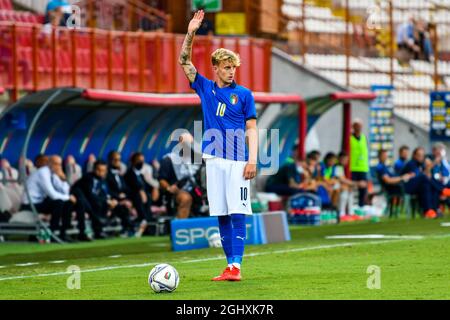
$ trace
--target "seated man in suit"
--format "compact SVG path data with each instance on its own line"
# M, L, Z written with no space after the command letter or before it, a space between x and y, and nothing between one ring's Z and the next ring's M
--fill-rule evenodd
M106 179L108 170L106 162L97 159L93 166L93 172L87 173L79 180L73 186L74 191L83 196L83 200L86 211L90 216L95 239L104 239L106 236L103 230L104 226L112 216L119 216L120 220L129 218L124 213L117 200L113 199L109 194Z
M161 167L159 173L160 186L169 203L175 201L176 213L176 218L181 219L188 218L191 213L194 200L198 199L195 192L198 182L196 178L197 173L202 165L194 163L194 139L191 134L185 133L178 138L182 148L179 153L174 151L164 156L161 162Z
M74 209L79 209L77 205L78 199L69 192L70 187L66 181L65 175L62 169L62 158L56 155L49 158L48 166L43 166L31 174L26 181L29 197L24 192L22 203L22 210L31 210L30 200L38 212L51 214L50 227L51 231L60 230L60 239L68 242L72 241L66 236L66 230L70 227L71 219L71 214ZM88 240L84 232L83 224L79 223L80 231L79 240ZM83 211L77 210L77 213Z
M133 205L137 212L138 216L136 222L140 223L139 232L138 230L137 236L142 235L147 227L148 222L154 219L151 209L153 198L152 199L153 188L145 180L143 169L145 161L144 154L137 152L131 156L131 165L128 169L124 177L126 183L129 189L128 198L132 201Z
M118 204L116 212L120 212L119 217L121 218L122 228L122 233L124 236L130 234L133 230L133 228L130 219L131 215L132 203L127 197L130 192L125 180L121 174L121 156L119 152L115 151L111 151L108 155L108 172L106 180L107 180L108 191L111 198L116 200Z

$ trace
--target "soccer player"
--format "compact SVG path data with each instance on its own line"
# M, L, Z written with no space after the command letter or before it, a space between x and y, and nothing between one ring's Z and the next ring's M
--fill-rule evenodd
M256 129L256 110L253 96L250 90L236 84L234 80L236 70L240 63L240 59L237 54L229 50L222 48L215 50L212 54L211 59L216 81L212 81L200 75L191 60L193 40L196 32L200 26L204 17L204 12L200 9L190 21L187 34L184 40L179 58L179 62L189 80L191 88L195 90L201 99L205 132L202 144L203 157L206 161L207 191L211 216L218 216L219 228L222 243L228 265L222 274L212 279L214 281L241 281L241 266L246 236L245 215L252 215L250 199L250 180L256 176L257 151L258 147ZM214 136L210 144L207 138L210 134ZM245 141L248 140L248 149Z

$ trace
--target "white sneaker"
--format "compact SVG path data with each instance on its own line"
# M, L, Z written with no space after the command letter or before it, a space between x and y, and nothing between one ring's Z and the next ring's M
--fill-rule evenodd
M146 220L143 220L140 225L138 231L136 231L135 236L135 237L140 238L144 233L148 225L148 224Z

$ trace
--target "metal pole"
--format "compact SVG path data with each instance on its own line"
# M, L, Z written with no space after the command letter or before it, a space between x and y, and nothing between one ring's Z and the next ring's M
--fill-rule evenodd
M21 153L22 159L26 159L27 152L29 143L32 135L39 119L44 112L47 108L60 94L62 90L59 89L51 95L39 109L32 121L28 130ZM38 218L38 213L33 203L32 202L30 194L25 181L20 181L24 186L24 190L29 203L33 213ZM38 219L37 219L39 227L43 229L50 234L53 239L59 243L63 243L63 241L58 237ZM19 163L19 169L21 177L25 180L26 174L25 160Z
M350 146L351 124L351 103L348 101L344 101L343 104L343 121L342 142L342 149L348 156L350 158ZM346 165L345 172L347 177L349 176L350 170L349 164Z
M345 45L346 67L345 65L346 71L346 86L349 87L350 85L350 56L351 52L350 47L350 32L349 27L350 19L349 0L345 0L345 20L346 22Z
M304 101L300 101L298 105L299 110L298 115L299 130L298 135L299 140L297 154L300 159L305 159L305 155L306 151L305 148L306 144L307 128L307 109L306 102Z
M301 8L301 24L300 43L300 53L302 58L302 62L305 64L306 63L305 58L305 54L306 50L305 45L305 37L306 33L305 22L305 12L306 14L305 5L305 1L302 1Z
M390 79L390 83L393 87L394 83L394 33L394 26L393 7L392 0L390 0L389 3L389 11L390 39L390 51L389 49L390 55L390 71L389 69L390 75L389 73Z

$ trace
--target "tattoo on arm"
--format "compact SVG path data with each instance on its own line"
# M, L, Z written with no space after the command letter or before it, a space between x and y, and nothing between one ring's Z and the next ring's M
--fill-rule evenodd
M194 82L197 71L191 60L192 50L192 46L194 37L194 33L187 33L182 46L181 52L179 58L179 63L182 67L187 77L191 83Z

